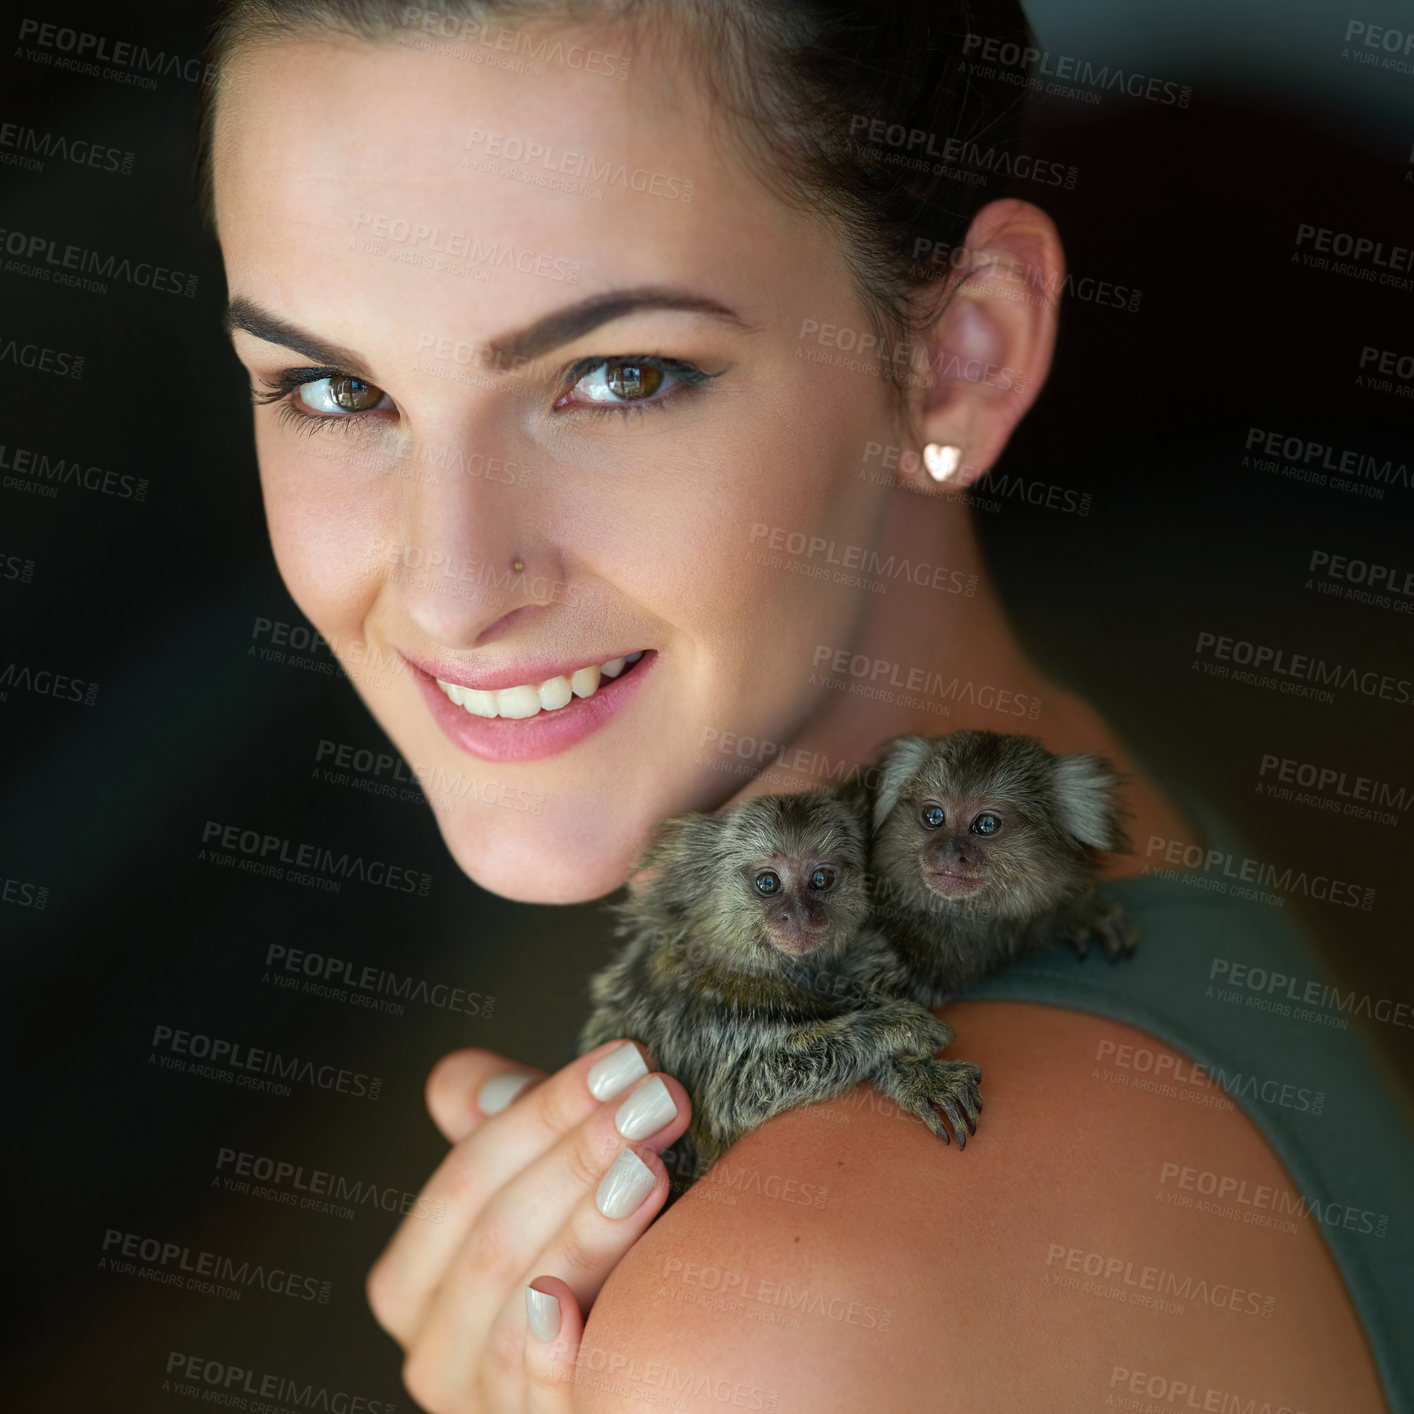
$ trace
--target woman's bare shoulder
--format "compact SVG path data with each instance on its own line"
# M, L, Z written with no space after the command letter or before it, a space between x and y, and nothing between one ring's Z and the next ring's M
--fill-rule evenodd
M593 1308L580 1358L581 1406L591 1411L657 1403L680 1409L1013 1411L1193 1408L1362 1413L1384 1409L1366 1340L1323 1239L1311 1220L1285 1215L1300 1196L1261 1134L1219 1091L1191 1081L1145 1090L1116 1078L1139 1076L1119 1047L1142 1048L1175 1069L1185 1060L1159 1041L1104 1017L1017 1003L965 1003L945 1012L959 1033L948 1054L982 1065L985 1112L964 1153L945 1145L866 1086L834 1102L782 1115L743 1140L640 1240L614 1272Z

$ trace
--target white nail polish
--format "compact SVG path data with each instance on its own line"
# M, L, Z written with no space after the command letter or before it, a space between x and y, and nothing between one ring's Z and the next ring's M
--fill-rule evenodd
M649 1072L636 1046L630 1042L626 1042L600 1059L591 1069L587 1078L588 1087L596 1099L607 1100L622 1092L630 1084Z
M633 1091L624 1101L616 1113L615 1124L620 1135L627 1140L640 1140L654 1134L677 1116L677 1108L662 1078L655 1076Z
M656 1178L652 1170L630 1149L625 1149L604 1177L596 1193L596 1207L606 1218L625 1218L637 1209L654 1186Z
M560 1325L560 1308L558 1299L527 1285L525 1292L527 1315L531 1332L535 1339L542 1342L549 1341L557 1335Z
M511 1102L535 1077L531 1075L515 1073L505 1073L492 1077L482 1088L478 1097L478 1104L483 1113L489 1115L498 1113L505 1109Z

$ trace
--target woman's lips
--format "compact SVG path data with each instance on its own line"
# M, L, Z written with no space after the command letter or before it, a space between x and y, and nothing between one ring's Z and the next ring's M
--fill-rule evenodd
M408 659L416 683L438 725L457 748L481 759L496 762L526 762L546 758L570 749L607 723L628 705L656 666L657 652L645 649L641 657L612 679L602 679L590 696L572 696L566 705L525 717L477 716L451 700L430 670Z

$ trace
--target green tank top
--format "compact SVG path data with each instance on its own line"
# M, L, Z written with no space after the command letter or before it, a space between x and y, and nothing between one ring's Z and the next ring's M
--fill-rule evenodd
M1242 860L1251 857L1228 824L1205 806L1172 792L1225 858L1191 875L1157 872L1105 884L1103 889L1130 911L1141 933L1134 955L1109 966L1094 950L1082 961L1066 948L1038 954L967 989L964 998L1042 1003L1108 1016L1159 1038L1194 1064L1157 1074L1153 1052L1096 1057L1106 1080L1202 1105L1229 1100L1244 1109L1284 1163L1298 1192L1273 1193L1236 1177L1186 1170L1161 1175L1178 1204L1265 1226L1313 1220L1325 1235L1367 1334L1391 1410L1414 1411L1414 1209L1414 1134L1399 1093L1359 1028L1364 1023L1397 1027L1395 1034L1407 1040L1414 1018L1407 1001L1335 988L1315 949L1289 913L1293 899L1242 880ZM1359 905L1348 908L1352 928L1361 926Z

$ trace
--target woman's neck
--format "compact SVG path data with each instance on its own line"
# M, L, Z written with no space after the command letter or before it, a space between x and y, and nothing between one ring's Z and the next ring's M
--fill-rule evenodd
M1034 734L1053 752L1096 752L1109 758L1127 778L1125 794L1134 853L1110 860L1101 877L1123 877L1141 872L1147 843L1153 838L1197 840L1197 832L1127 752L1107 722L1083 699L1044 676L1023 652L987 571L970 512L962 502L928 500L901 490L891 495L879 544L880 589L869 594L860 630L852 643L816 647L814 673L822 704L781 754L786 767L757 776L736 798L824 783L870 761L884 740L906 733L937 735L965 728Z

